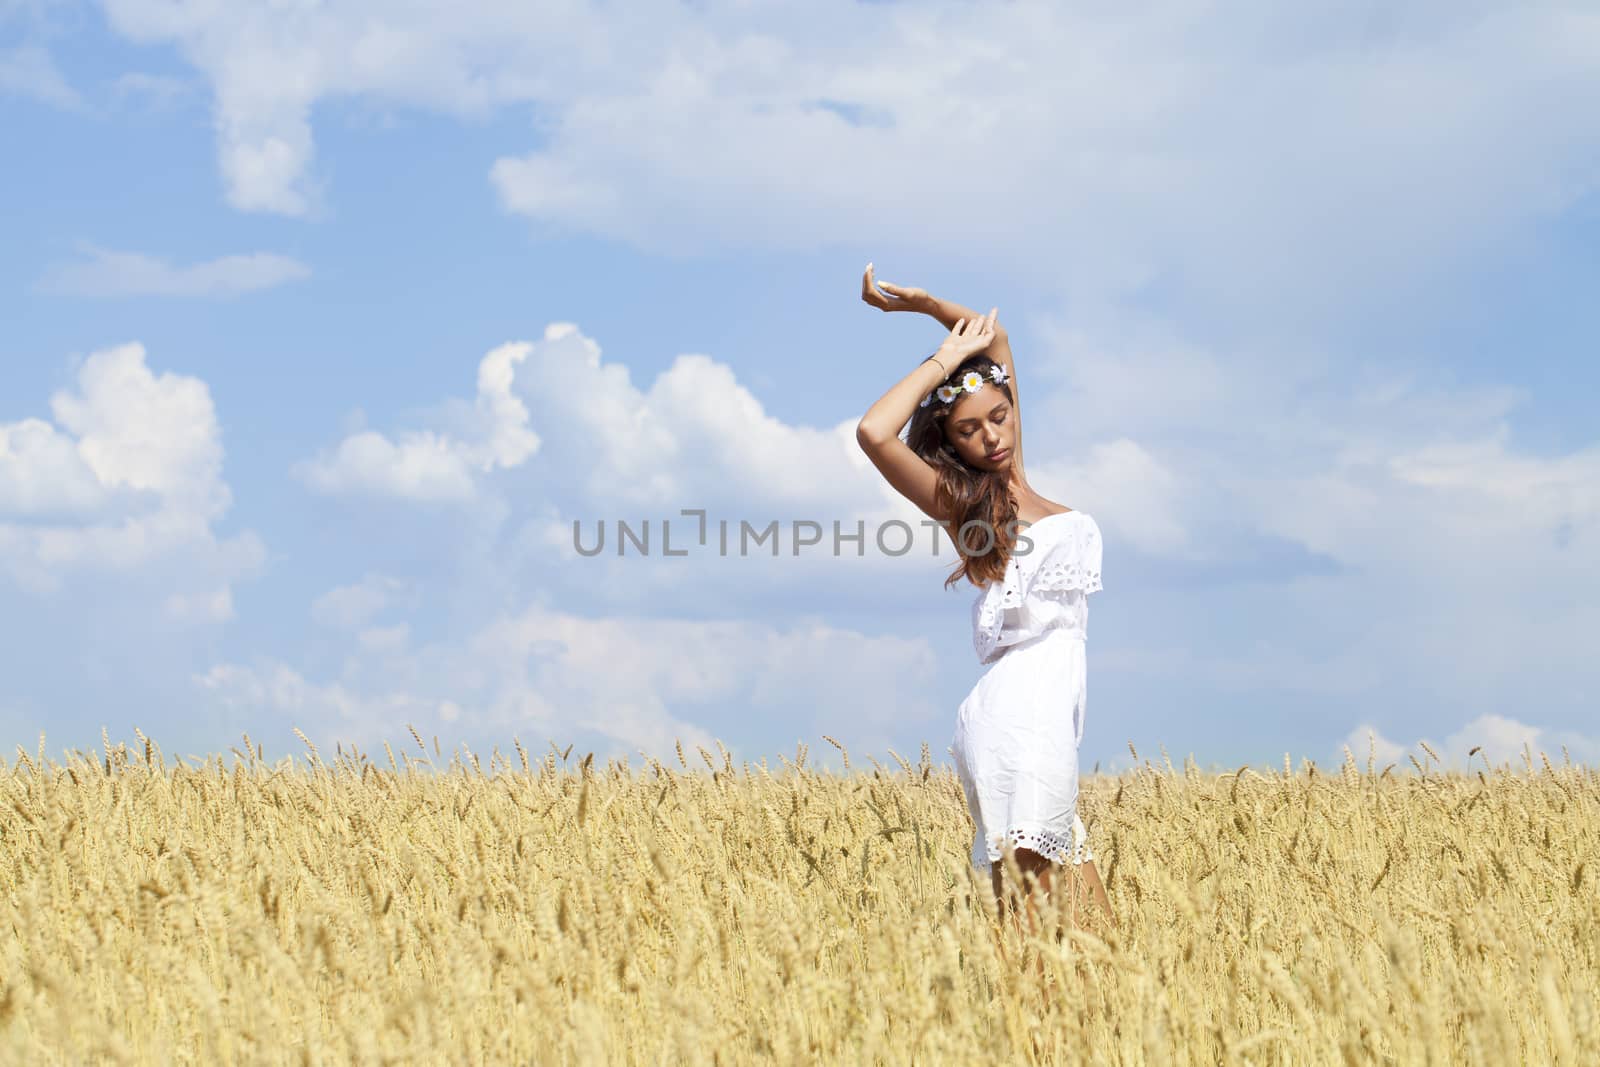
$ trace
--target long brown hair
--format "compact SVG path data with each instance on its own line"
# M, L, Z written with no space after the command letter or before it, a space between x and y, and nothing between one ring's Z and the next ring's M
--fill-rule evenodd
M967 466L945 436L945 423L958 398L947 405L936 397L913 413L906 436L907 445L934 469L937 475L936 501L956 538L960 562L944 583L947 588L964 577L974 584L986 585L1003 577L1016 541L1017 502L1009 491L1009 470L987 471ZM989 376L996 362L980 352L961 362L942 384L957 383L971 370L983 376L987 387L999 389L1014 406L1015 402L1009 383L994 383Z

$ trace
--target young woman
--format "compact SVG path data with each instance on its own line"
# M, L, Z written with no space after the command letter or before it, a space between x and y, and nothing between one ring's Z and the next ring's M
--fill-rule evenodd
M926 313L951 331L940 347L872 405L858 424L857 441L891 486L944 526L961 558L946 587L965 577L980 590L972 606L975 650L985 670L959 707L951 751L976 830L970 861L981 871L987 867L1002 912L1004 852L1010 848L1026 882L1030 928L1037 918L1031 891L1035 884L1049 897L1055 866L1071 862L1082 877L1072 880L1070 914L1076 923L1081 895L1087 890L1110 917L1110 907L1077 813L1078 760L1086 701L1087 594L1100 590L1101 537L1093 517L1042 498L1026 480L1016 375L1009 342L994 309L986 316L919 290L876 281L869 262L862 283L862 299L873 308Z

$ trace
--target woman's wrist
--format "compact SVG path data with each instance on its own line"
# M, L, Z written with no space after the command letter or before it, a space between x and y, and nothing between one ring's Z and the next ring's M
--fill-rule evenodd
M977 317L978 313L962 305L935 297L930 294L920 304L916 310L933 318L947 329L953 329L956 323L962 319L971 320Z

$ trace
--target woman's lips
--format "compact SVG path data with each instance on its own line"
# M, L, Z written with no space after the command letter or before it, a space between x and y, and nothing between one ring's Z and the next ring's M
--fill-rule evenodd
M992 461L998 461L1004 458L1009 453L1009 449L1003 449L996 453L989 455L988 458Z

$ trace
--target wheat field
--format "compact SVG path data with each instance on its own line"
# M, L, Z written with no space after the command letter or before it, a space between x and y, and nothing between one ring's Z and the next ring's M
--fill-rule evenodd
M148 737L46 760L43 746L0 767L0 878L7 935L0 977L0 1058L9 1063L1084 1063L1133 1064L1600 1063L1600 894L1600 773L1562 763L1445 774L1427 756L1404 767L1288 765L1216 774L1135 757L1137 770L1084 777L1082 808L1115 911L1115 927L1093 915L1061 937L997 919L991 885L967 865L972 828L950 767L900 758L834 773L807 766L808 753L736 768L725 750L636 768L566 752L444 756L414 733L401 752L304 752L268 764L258 743L207 759L167 759Z

